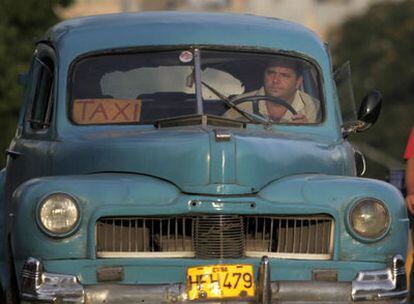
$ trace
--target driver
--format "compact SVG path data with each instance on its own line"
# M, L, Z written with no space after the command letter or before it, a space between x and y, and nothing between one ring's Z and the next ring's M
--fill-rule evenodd
M292 59L280 59L269 62L264 72L263 81L263 86L258 90L241 95L236 96L233 100L237 103L237 99L253 96L261 96L265 95L282 99L288 103L296 110L297 114L293 114L284 106L265 99L257 101L259 102L248 101L240 103L238 107L247 112L261 115L268 118L272 121L278 123L313 123L317 121L319 108L319 101L300 90L303 80L298 62ZM223 114L228 118L237 119L241 116L236 110L230 109Z

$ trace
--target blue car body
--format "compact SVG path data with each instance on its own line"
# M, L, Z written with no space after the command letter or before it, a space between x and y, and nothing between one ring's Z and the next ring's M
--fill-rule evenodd
M0 174L0 227L3 246L1 250L1 280L5 301L96 303L176 303L189 301L187 268L202 265L253 265L255 282L254 297L238 297L239 301L266 303L349 303L355 301L366 303L402 303L406 296L404 265L407 247L408 219L403 199L399 191L387 183L357 176L354 149L343 134L341 112L327 48L314 33L297 24L277 19L245 15L202 13L154 12L87 17L62 22L50 29L38 43L34 57L45 56L53 63L52 105L48 110L50 121L39 129L28 117L33 109L34 77L38 77L33 63L24 97L16 135L9 147L7 166ZM295 125L268 125L248 123L238 127L203 122L160 127L153 124L79 125L71 119L69 98L74 66L84 59L104 54L187 49L229 50L233 52L274 53L300 57L314 65L321 76L320 86L323 99L323 115L320 123ZM330 230L322 232L331 235L330 248L327 256L274 254L272 250L254 254L244 252L238 256L211 257L154 255L151 250L136 255L122 254L123 249L111 256L100 255L97 249L97 222L110 217L128 220L130 229L143 219L170 218L178 228L177 218L234 216L242 218L251 217L255 223L264 224L256 218L268 217L271 224L287 225L286 230L302 218L311 221L313 216L330 217ZM70 230L61 234L48 231L40 218L42 204L50 195L62 193L74 200L79 218ZM363 201L379 201L386 211L387 223L380 235L372 237L360 236L353 227L352 210ZM209 295L201 294L192 301L210 300ZM233 300L221 297L211 299L217 302ZM220 141L221 133L228 137ZM131 233L142 233L138 228Z

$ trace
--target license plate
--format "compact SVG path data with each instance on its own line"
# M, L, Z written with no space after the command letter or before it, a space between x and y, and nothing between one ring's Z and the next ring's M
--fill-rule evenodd
M214 299L237 298L244 298L253 297L255 294L254 278L252 265L223 265L215 265L191 267L187 269L187 292L189 300Z

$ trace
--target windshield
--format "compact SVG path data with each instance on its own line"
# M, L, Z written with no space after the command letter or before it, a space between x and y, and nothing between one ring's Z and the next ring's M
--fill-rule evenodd
M172 51L125 54L108 54L85 58L77 62L73 69L71 91L71 119L78 124L150 124L157 120L196 114L214 115L230 119L258 123L264 122L286 124L318 124L322 118L322 108L319 84L319 74L313 65L303 59L282 55L188 49Z

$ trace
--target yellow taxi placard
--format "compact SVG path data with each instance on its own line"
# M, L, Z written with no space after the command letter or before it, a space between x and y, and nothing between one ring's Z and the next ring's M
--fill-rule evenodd
M105 98L101 99L77 99L73 101L72 117L75 123L82 124L104 124L127 123L135 123L140 121L141 109L142 100L113 99L109 98Z

